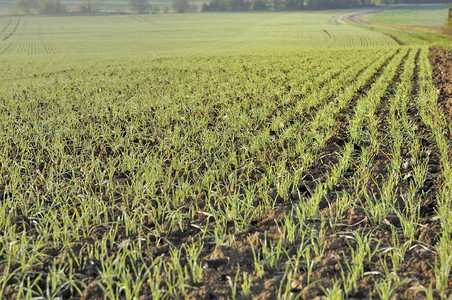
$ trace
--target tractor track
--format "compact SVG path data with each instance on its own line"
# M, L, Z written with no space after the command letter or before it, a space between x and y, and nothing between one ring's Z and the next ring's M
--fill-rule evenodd
M18 28L20 24L20 20L22 19L18 18L16 23L13 29L7 36L2 39L2 41L6 41L7 40L15 34L17 29ZM9 24L8 25L9 27ZM4 29L5 31L5 28Z

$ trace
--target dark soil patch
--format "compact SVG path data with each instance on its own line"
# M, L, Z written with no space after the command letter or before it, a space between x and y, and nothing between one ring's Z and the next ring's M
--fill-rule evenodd
M438 104L443 110L445 114L450 122L452 119L452 52L448 51L440 46L435 46L430 48L429 58L432 65L433 71L433 81L435 85L439 91L438 100Z
M394 35L392 34L386 33L384 34L388 36L392 39L399 45L403 45L406 44Z

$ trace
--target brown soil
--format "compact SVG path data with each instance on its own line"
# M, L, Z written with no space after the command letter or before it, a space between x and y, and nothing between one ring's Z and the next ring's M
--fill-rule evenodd
M385 35L389 36L392 39L399 45L403 45L406 44L394 35L389 33L385 33Z
M439 92L438 99L438 104L443 110L449 121L452 121L452 52L446 50L438 46L430 47L430 53L429 58L431 63L433 67L433 81Z

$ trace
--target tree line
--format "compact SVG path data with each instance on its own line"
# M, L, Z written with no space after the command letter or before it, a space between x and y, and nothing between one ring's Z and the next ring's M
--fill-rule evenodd
M37 13L40 14L55 14L64 13L65 9L60 0L15 0L14 6L16 11L27 14Z
M250 11L254 10L259 11L272 10L276 11L283 10L310 10L333 9L351 8L380 5L415 3L433 3L448 2L451 0L348 0L208 0L201 7L201 12L218 11ZM15 0L15 8L17 12L28 14L56 14L65 12L65 8L60 0ZM152 12L156 13L161 12L150 5L149 0L129 0L131 10L140 14ZM179 13L189 12L199 10L190 5L188 0L171 0L173 11ZM103 0L81 0L81 3L77 9L78 12L92 12L96 2ZM169 12L168 8L163 12Z
M16 13L27 14L58 14L65 13L66 9L61 0L14 0L14 9ZM150 12L155 13L160 13L161 11L156 7L151 6L148 0L129 0L129 4L132 11L141 14L145 14ZM98 7L103 0L80 0L80 3L75 11L81 13L89 13L99 11ZM195 10L195 8L189 4L188 0L170 0L174 12L181 13L189 12ZM168 13L170 12L167 6L163 11L163 13Z
M436 3L445 2L449 1L433 0L210 0L202 5L202 11L206 12L211 11L231 11L272 10L310 10L333 9L353 8L379 5L402 4Z

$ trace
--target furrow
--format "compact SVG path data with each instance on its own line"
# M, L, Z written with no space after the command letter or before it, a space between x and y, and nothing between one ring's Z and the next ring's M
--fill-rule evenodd
M9 39L10 37L14 35L16 31L19 26L20 22L21 19L19 18L18 17L17 22L15 26L11 32L5 37L4 36L3 41L5 41Z
M4 33L11 24L12 22L12 18L10 18L8 24L7 22L7 26L6 24L2 30L2 33Z
M310 201L313 204L312 209L325 208L329 201L322 201L332 188L337 185L339 179L350 166L351 160L356 149L355 141L351 139L346 135L348 123L343 119L343 124L339 123L336 130L332 134L333 138L329 138L325 145L324 151L314 155L320 157L302 176L301 188L304 186L304 191L309 191L309 193L305 192L306 196L311 196ZM364 111L360 110L358 116L355 106L360 103L363 103L365 98L369 98L373 90L380 90L383 83L382 75L391 72L391 68L386 68L389 64L393 65L402 59L399 54L396 58L392 57L384 63L382 67L368 79L366 83L357 91L354 94L348 103L345 107L344 115L350 116L352 122L362 123L362 112ZM364 93L369 93L369 96L364 96ZM375 92L374 96L378 96L378 92Z

